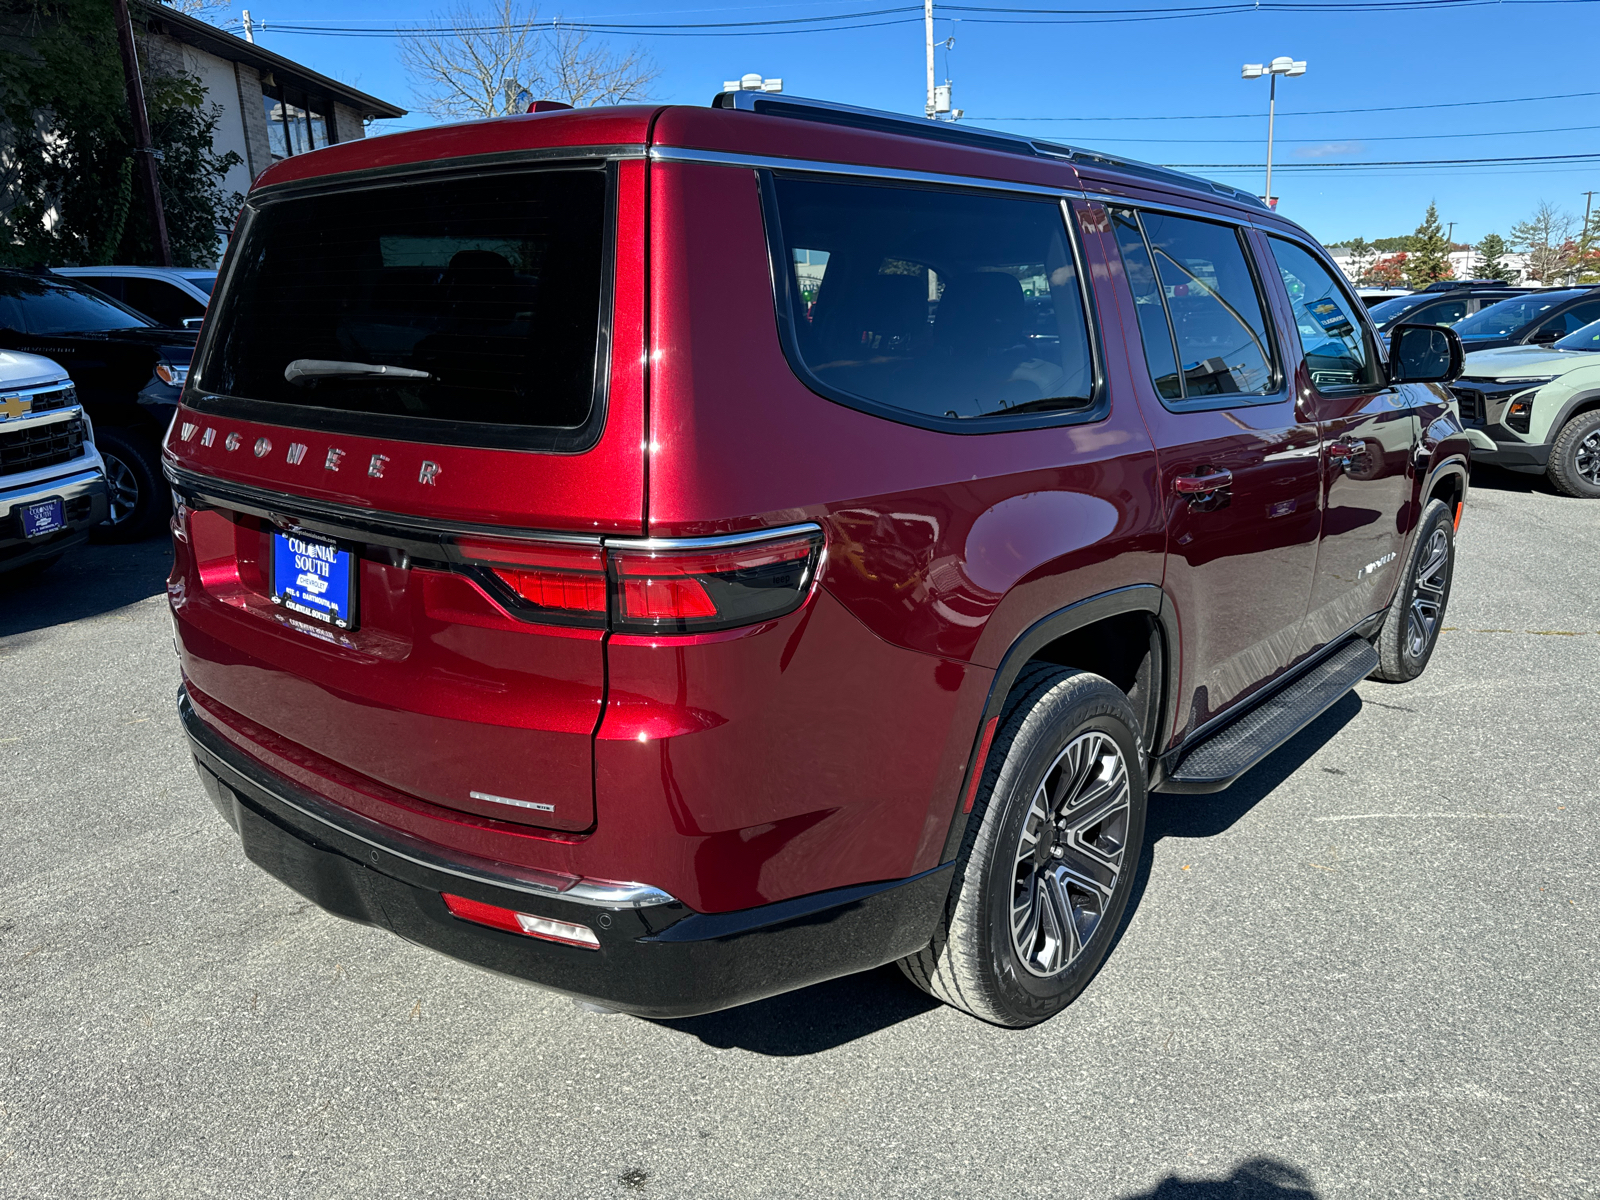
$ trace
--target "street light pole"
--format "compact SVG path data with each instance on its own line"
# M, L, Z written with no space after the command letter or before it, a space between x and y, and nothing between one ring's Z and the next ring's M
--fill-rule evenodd
M1280 75L1289 76L1304 75L1307 64L1302 60L1294 60L1286 56L1281 56L1266 64L1245 64L1242 69L1242 78L1253 79L1265 75L1269 77L1269 123L1266 165L1266 194L1264 198L1269 207L1275 207L1275 200L1272 194L1272 165L1275 128L1275 102L1276 80Z
M929 119L933 119L936 113L935 98L934 16L934 0L924 0L926 60L926 76L927 92L925 114Z

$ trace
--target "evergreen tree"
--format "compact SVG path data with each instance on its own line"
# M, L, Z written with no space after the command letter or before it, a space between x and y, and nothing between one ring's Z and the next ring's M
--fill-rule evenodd
M1476 247L1477 257L1472 266L1473 277L1479 279L1493 279L1508 283L1514 282L1516 272L1501 261L1511 248L1498 233L1488 233Z
M1449 259L1450 245L1444 234L1437 212L1435 203L1430 203L1423 222L1414 233L1414 248L1408 253L1405 269L1406 280L1411 287L1419 290L1434 282L1454 277Z

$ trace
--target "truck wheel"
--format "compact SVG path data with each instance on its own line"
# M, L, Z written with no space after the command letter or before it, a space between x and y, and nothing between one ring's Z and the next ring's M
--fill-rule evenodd
M1390 682L1407 682L1422 674L1431 657L1446 610L1453 573L1453 518L1449 505L1434 499L1424 509L1402 578L1375 643L1381 661L1370 677Z
M938 999L1000 1026L1025 1027L1050 1018L1077 997L1104 961L1128 901L1143 840L1147 790L1133 711L1125 695L1102 676L1037 663L1022 672L996 734L956 866L950 895L930 946L898 963L911 982Z
M1600 499L1600 411L1591 411L1572 418L1561 429L1552 446L1547 475L1554 487L1566 495L1577 498Z
M108 488L108 517L95 531L96 539L105 542L133 542L151 536L163 527L169 513L170 503L159 465L159 453L154 444L138 432L115 427L102 427L95 430L96 446L105 462Z

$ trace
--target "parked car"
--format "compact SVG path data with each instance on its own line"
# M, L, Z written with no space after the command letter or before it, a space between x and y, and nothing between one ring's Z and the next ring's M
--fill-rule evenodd
M1411 295L1412 289L1400 287L1364 286L1355 288L1356 295L1366 307L1370 309L1383 302Z
M1519 345L1468 354L1461 379L1452 385L1464 425L1485 431L1495 444L1492 450L1473 447L1472 458L1524 473L1546 474L1558 490L1572 497L1600 499L1600 319L1546 346Z
M88 536L88 531L106 517L107 489L102 461L95 447L92 428L65 369L48 358L0 349L0 574L46 569Z
M165 452L177 506L171 599L184 682L178 704L204 787L256 863L332 912L603 1006L660 1017L711 1011L893 961L929 993L1003 1026L1043 1021L1081 992L1108 951L1135 882L1149 790L1204 792L1225 788L1364 677L1406 681L1426 667L1447 605L1469 450L1444 382L1459 370L1459 342L1444 328L1398 327L1387 347L1322 247L1247 193L1177 172L1013 136L798 99L739 92L708 108L635 106L537 114L345 143L270 167L253 186Z
M1540 291L1503 301L1460 323L1456 330L1468 353L1514 345L1549 345L1600 318L1600 288L1590 287Z
M1421 291L1382 302L1371 307L1372 316L1380 333L1401 322L1453 326L1470 316L1512 297L1526 295L1531 289L1510 286L1494 280L1442 281L1429 285Z
M100 266L52 268L54 273L86 284L139 312L161 326L198 330L218 274L215 269L120 266Z
M60 363L72 377L81 404L95 424L97 447L104 459L111 491L103 535L112 540L137 540L158 531L170 512L169 492L161 478L159 444L177 404L193 351L195 332L166 328L88 286L47 273L0 269L0 347L44 355Z

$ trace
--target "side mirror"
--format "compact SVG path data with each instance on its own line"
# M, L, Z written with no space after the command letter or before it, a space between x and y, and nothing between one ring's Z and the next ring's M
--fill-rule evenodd
M1449 328L1428 325L1398 324L1391 331L1388 371L1390 383L1447 383L1461 376L1464 363L1464 351L1459 335Z
M1563 335L1561 330L1547 328L1536 331L1529 341L1537 345L1549 344L1558 340Z

